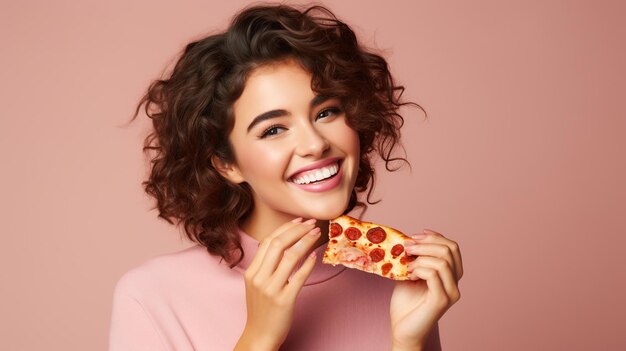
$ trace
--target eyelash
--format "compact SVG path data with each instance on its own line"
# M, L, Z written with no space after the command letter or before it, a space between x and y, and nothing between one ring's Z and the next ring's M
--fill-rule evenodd
M276 133L272 134L272 132L270 132L279 128L285 129L287 129L282 126L278 124L273 124L267 128L261 133L260 138L265 138L269 136L277 135ZM342 110L338 107L330 107L321 111L318 115L315 120L316 120L320 119L319 115L330 112L331 113L335 115L341 114ZM331 117L332 116L327 116L325 117L320 117L323 118Z
M330 112L336 115L340 114L343 111L338 107L330 107L321 111L318 115L318 116L323 113L328 112ZM319 117L316 117L316 121L318 118Z
M274 124L264 130L260 136L260 138L265 138L269 136L275 135L277 134L270 134L270 131L279 128L285 128L280 125L278 125Z

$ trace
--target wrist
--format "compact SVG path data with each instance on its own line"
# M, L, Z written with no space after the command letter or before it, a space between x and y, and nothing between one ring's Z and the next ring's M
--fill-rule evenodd
M405 345L394 343L392 343L391 351L423 351L424 349L423 345L415 345L409 346L411 345Z
M409 348L392 346L391 351L423 351L424 349L424 348L420 346L412 348Z
M280 345L270 342L267 338L261 337L257 337L252 333L248 331L244 330L244 331L235 346L234 351L278 351Z

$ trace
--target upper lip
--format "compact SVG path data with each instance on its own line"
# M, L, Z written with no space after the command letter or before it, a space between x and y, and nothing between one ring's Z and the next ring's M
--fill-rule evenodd
M298 174L302 173L303 172L320 168L337 163L342 159L338 157L332 157L334 158L330 158L318 161L303 167L297 170L290 175L288 179L291 179Z

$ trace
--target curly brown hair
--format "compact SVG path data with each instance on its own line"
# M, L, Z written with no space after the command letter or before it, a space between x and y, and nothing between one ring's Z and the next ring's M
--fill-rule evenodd
M301 10L287 5L258 5L245 9L236 15L227 31L188 43L168 77L153 81L138 105L132 120L136 118L142 106L153 124L153 131L146 137L143 149L147 156L152 153L150 178L142 183L147 193L156 199L160 217L172 224L183 222L187 238L206 247L209 253L220 256L234 266L244 257L237 226L251 213L254 204L251 189L246 183L234 184L223 178L213 166L211 160L215 155L226 162L234 162L234 154L228 138L234 124L232 106L242 93L248 76L255 68L287 59L296 59L312 76L311 89L320 95L339 97L343 105L349 126L358 132L360 143L359 170L346 213L356 206L367 207L357 199L357 194L367 190L369 184L374 184L374 172L369 155L375 150L385 162L386 168L391 171L390 162L400 160L408 163L404 158L392 157L392 152L398 144L404 119L398 112L399 107L409 104L421 108L413 102L401 102L404 86L396 86L384 58L366 49L358 43L354 32L325 7L314 6ZM370 198L371 186L366 201L371 204Z

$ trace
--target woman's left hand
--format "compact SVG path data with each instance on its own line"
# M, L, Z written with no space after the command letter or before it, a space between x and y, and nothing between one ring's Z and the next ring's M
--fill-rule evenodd
M411 281L397 281L391 300L390 309L393 350L421 350L424 346L432 329L441 317L460 297L458 282L463 274L462 260L459 248L456 242L448 239L439 233L425 229L424 233L412 236L413 240L406 240L405 245L406 254L419 257L408 265Z

